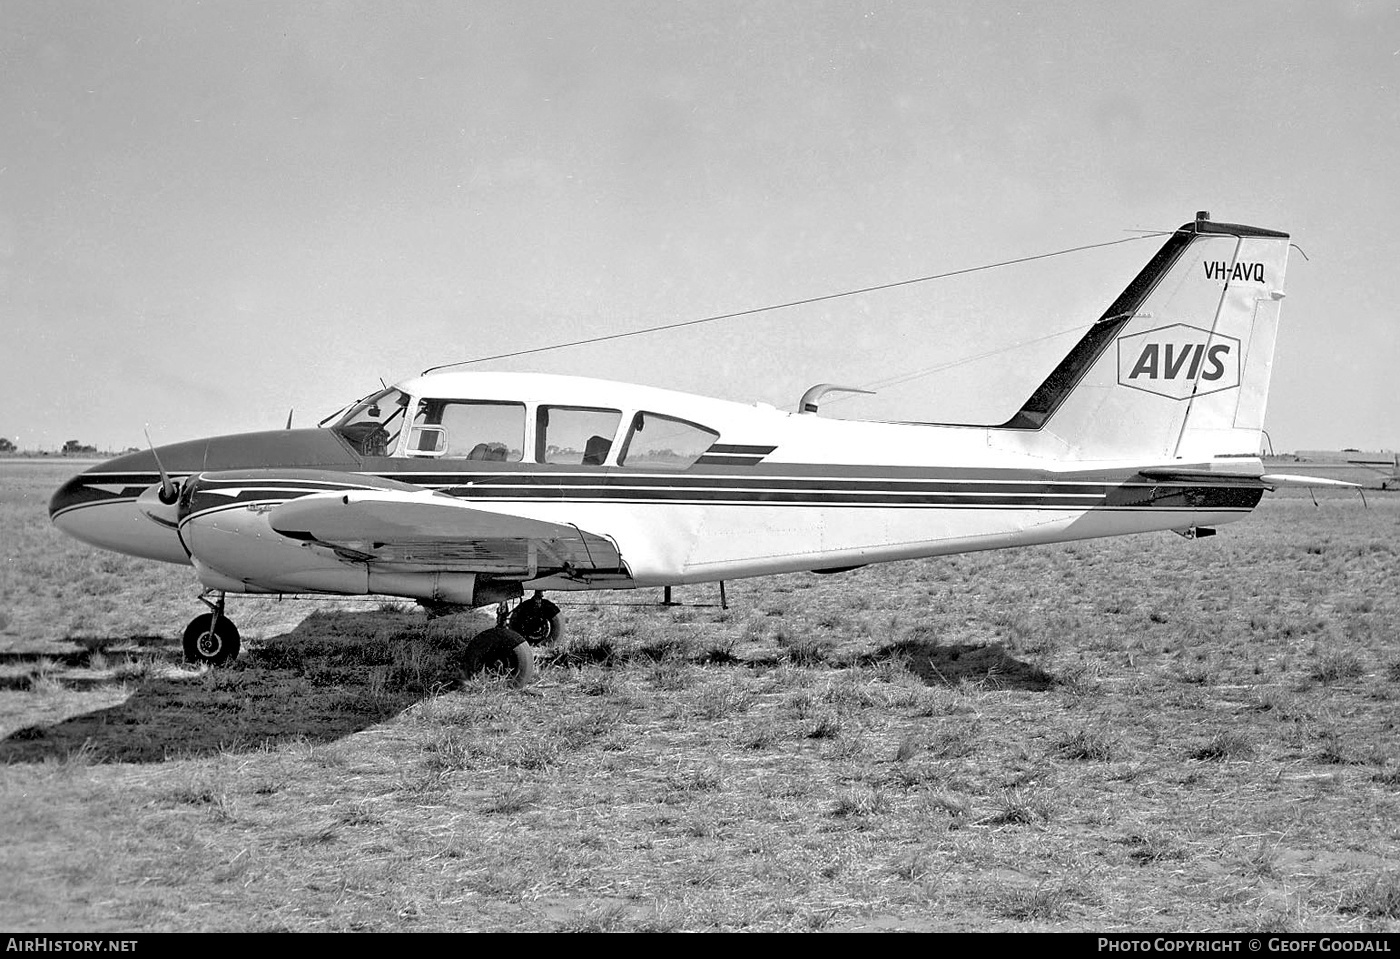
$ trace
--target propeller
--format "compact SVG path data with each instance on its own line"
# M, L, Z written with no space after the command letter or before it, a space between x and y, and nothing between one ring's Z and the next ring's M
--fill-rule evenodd
M178 501L180 497L180 487L165 469L151 440L148 429L144 431L160 476L160 482L144 490L137 499L137 507L147 518L159 525L173 530L178 528Z
M157 495L160 502L166 505L174 505L179 499L179 488L164 468L155 447L149 436L149 430L145 428L144 432L157 466L160 477L160 490Z

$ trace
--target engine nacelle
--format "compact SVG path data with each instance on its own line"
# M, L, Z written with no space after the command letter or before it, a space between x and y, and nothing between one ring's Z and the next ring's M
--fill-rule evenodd
M364 489L403 485L350 474L319 474L314 481L288 475L285 470L272 477L258 470L237 473L203 474L190 479L181 498L179 534L203 585L228 592L269 593L321 593L347 595L389 595L463 606L485 605L504 599L503 592L519 595L519 584L478 583L477 573L419 569L402 565L386 570L367 562L352 552L285 536L270 527L270 512L293 494L325 491L327 487Z
M182 525L181 533L202 584L225 591L269 593L324 593L348 595L375 594L406 597L464 606L484 605L498 600L499 590L492 590L478 601L477 574L466 572L378 570L368 564L338 555L327 547L293 541L273 531L267 523L267 510L251 505L193 518Z

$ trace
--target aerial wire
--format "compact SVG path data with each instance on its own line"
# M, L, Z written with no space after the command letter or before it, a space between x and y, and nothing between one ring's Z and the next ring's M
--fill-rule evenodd
M1162 234L1154 232L1099 243L1083 245L924 276L783 302L769 305L635 330L598 336L438 365L422 370L422 375L457 366L471 365L678 329L874 292L984 271L1147 239ZM1057 332L1041 339L1047 339L1062 334Z
M1075 332L1080 332L1095 325L1097 321L1066 328L1029 340L1024 340L1008 345L914 371L901 374L886 379L864 384L860 388L873 392L885 389L964 365L1046 341ZM854 393L832 397L824 401L826 406L858 398Z

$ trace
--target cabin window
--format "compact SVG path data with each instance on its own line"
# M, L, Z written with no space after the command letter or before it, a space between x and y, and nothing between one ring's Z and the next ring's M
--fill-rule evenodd
M717 432L697 424L648 412L637 412L619 458L619 464L631 468L658 470L681 470L693 465L720 436Z
M621 411L607 409L557 406L541 406L537 412L536 460L541 463L596 466L605 465L621 419Z
M332 429L363 456L388 456L394 451L403 428L409 397L398 389L389 389L372 395L354 406Z
M442 457L480 461L519 462L523 457L525 426L525 408L523 404L482 401L461 401L420 399L409 441L408 455Z

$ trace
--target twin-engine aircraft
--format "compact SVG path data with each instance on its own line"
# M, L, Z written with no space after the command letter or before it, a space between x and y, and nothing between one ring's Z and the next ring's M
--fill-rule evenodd
M290 429L177 443L114 458L69 480L51 497L50 516L65 533L104 549L194 567L211 611L192 620L183 639L188 660L218 664L237 656L240 634L223 610L225 593L380 595L410 598L433 610L498 605L499 625L471 640L467 659L505 658L523 682L533 673L528 641L548 641L562 630L559 610L543 591L622 589L689 584L799 571L834 572L873 563L1160 530L1199 536L1247 515L1270 487L1328 481L1264 474L1259 452L1289 244L1287 233L1213 221L1204 213L1178 229L1010 419L999 425L842 421L816 415L822 386L809 391L795 413L635 385L558 375L448 372L414 378L365 398L326 429Z

